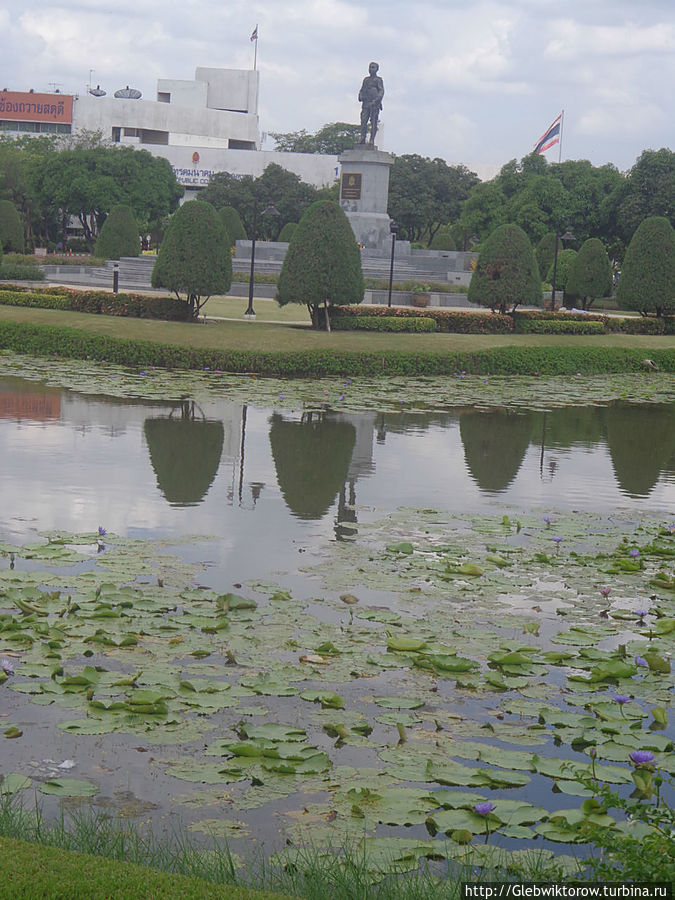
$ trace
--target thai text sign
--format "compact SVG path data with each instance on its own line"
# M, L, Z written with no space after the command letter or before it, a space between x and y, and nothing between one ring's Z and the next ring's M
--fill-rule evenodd
M14 121L49 122L72 123L73 113L73 97L69 95L0 91L0 119Z
M361 183L362 177L360 173L343 173L341 187L341 199L346 200L361 200Z

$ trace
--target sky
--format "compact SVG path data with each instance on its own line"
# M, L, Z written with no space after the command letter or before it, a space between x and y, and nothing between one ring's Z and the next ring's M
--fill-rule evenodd
M142 91L145 99L155 100L157 78L193 79L196 66L252 68L254 59L253 29L258 25L257 66L260 73L260 132L316 131L330 121L358 122L360 109L356 96L371 59L378 62L385 89L378 146L397 155L411 153L465 165L484 179L492 178L507 161L524 157L563 109L562 159L589 159L595 166L610 163L627 172L644 149L674 148L675 128L675 0L475 0L429 0L425 2L333 0L186 0L174 5L162 0L74 0L64 7L50 0L26 0L20 5L0 7L0 82L10 90L84 92L90 83L111 92L129 85ZM545 153L550 163L559 160L558 144ZM275 143L268 138L263 147L271 150Z

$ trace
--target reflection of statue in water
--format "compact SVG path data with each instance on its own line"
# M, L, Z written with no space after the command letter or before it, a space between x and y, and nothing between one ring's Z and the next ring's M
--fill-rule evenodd
M357 99L362 103L360 144L365 144L368 126L370 121L370 137L369 144L373 147L377 130L379 113L382 108L382 99L384 95L384 87L382 78L377 75L379 65L372 61L369 66L369 75L364 79Z

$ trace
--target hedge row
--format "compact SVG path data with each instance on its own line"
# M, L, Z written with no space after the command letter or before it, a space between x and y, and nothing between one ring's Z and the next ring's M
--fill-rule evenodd
M18 280L31 281L44 281L46 276L44 270L35 265L23 265L10 262L7 261L6 254L3 258L3 262L0 266L0 281Z
M113 294L97 290L82 291L60 288L55 292L53 288L45 291L31 291L12 285L10 290L0 289L0 304L58 309L94 314L180 321L189 321L193 316L188 303L169 296L149 296L138 294Z
M312 351L275 352L205 349L184 347L91 334L71 328L0 322L0 347L24 354L98 360L143 369L155 367L291 376L319 377L331 375L452 375L462 371L471 374L500 374L583 375L644 371L644 350L581 346L518 347L510 346L470 352L359 352L324 349ZM675 372L675 350L650 349L650 358L662 371Z
M424 316L416 317L398 317L394 316L364 317L344 315L338 317L331 322L334 330L342 331L353 330L362 330L384 332L437 332L437 323L433 318Z
M604 324L598 321L572 321L567 316L554 320L540 320L522 321L518 323L517 332L522 333L547 334L604 334L607 330Z
M433 319L436 323L436 330L443 333L484 334L501 334L513 332L513 319L509 316L443 309L431 308L417 309L409 307L393 307L373 305L358 306L336 306L331 309L331 321L341 316L364 318L379 317L412 318L424 318Z

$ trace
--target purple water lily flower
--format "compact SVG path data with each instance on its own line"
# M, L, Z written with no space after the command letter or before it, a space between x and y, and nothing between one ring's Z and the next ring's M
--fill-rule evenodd
M611 589L607 587L600 589L600 593L603 597L607 598L610 594L611 593Z
M636 609L635 614L636 615L641 619L648 615L648 611L644 610L637 610Z
M629 556L633 558L638 558L640 555L640 551L637 549L631 549L629 552Z
M630 701L630 697L625 695L614 695L613 700L620 705L622 705Z
M101 526L98 526L98 533L99 537L104 537L107 533L106 529Z
M636 750L630 753L630 759L636 766L648 764L654 761L655 757L651 751L645 750Z
M343 394L342 392L338 399L339 402L343 401L345 396L344 392Z
M14 666L12 662L7 658L3 658L0 664L0 669L5 672L5 674L9 676L14 674Z
M495 804L489 801L483 801L478 803L474 806L474 810L477 814L482 815L487 815L493 811L497 806Z
M543 518L543 520L546 525L549 526L550 526L551 522L551 518L547 516Z
M648 667L648 663L646 659L640 656L636 656L635 659L636 666L641 667Z

